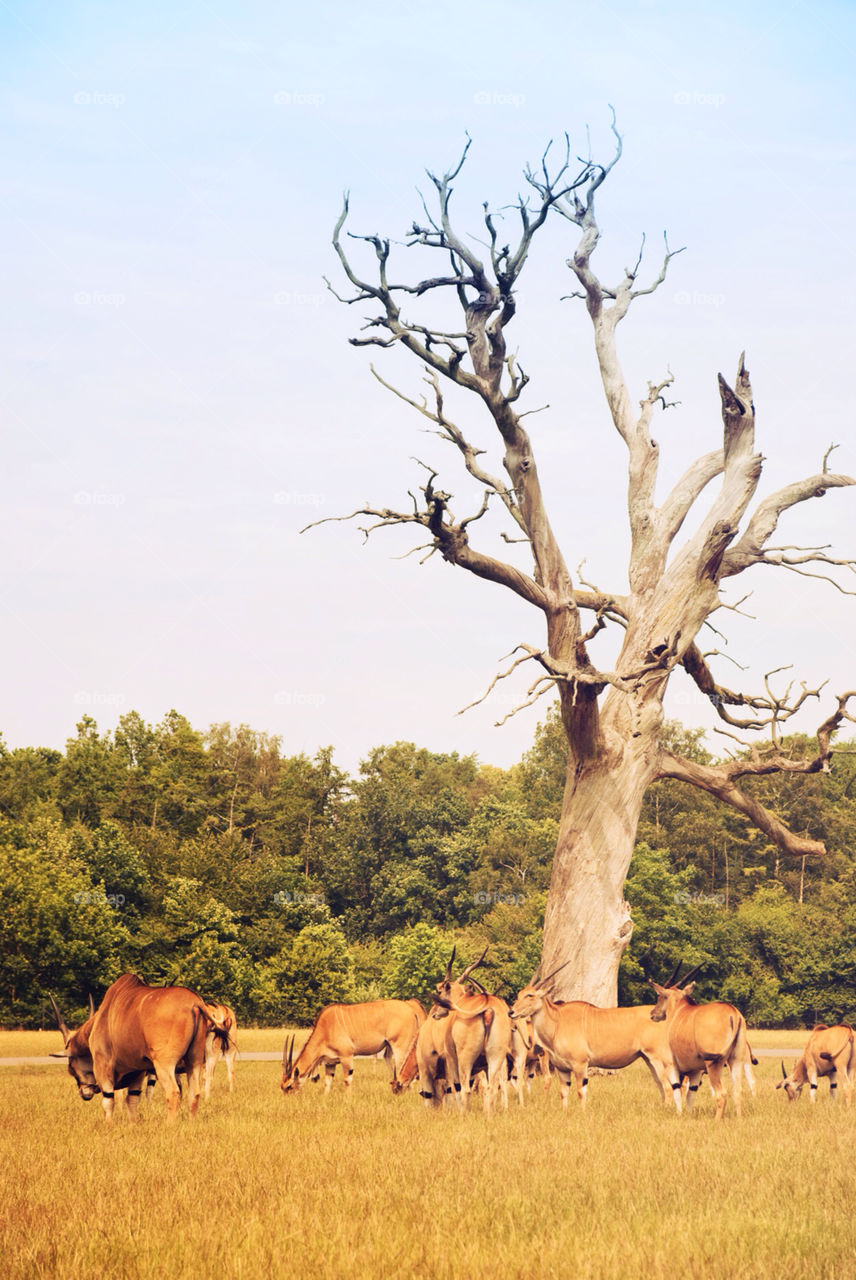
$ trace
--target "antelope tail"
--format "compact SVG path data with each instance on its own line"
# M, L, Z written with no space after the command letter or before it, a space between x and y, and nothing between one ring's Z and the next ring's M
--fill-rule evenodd
M710 1053L700 1052L700 1056L706 1061L723 1061L730 1064L731 1058L742 1036L745 1032L745 1022L741 1014L737 1020L737 1026L731 1041L727 1049L721 1053Z
M832 1061L842 1052L847 1045L853 1041L854 1035L852 1029L849 1029L839 1048L834 1053L830 1052L821 1052L819 1056L826 1061Z
M210 1025L210 1027L224 1052L229 1048L229 1034L232 1023L231 1018L227 1015L222 1019L216 1018L205 1005L199 1005L198 1010Z

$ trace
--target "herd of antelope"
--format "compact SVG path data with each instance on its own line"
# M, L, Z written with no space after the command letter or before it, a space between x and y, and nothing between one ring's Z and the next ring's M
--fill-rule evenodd
M723 1118L728 1098L722 1072L729 1067L735 1109L740 1115L743 1079L754 1094L753 1058L744 1017L736 1007L723 1001L697 1005L692 999L694 969L679 978L680 965L664 985L652 983L658 999L654 1005L604 1009L582 1001L564 1002L550 997L559 968L545 978L531 981L512 1004L488 992L473 975L486 953L453 978L454 949L442 979L437 983L430 1015L415 1001L382 1000L350 1005L324 1007L298 1057L294 1060L294 1037L287 1039L283 1059L282 1091L294 1092L306 1078L317 1079L323 1066L329 1090L336 1067L341 1063L347 1087L351 1085L354 1058L384 1053L392 1069L392 1092L402 1092L418 1075L421 1095L428 1106L441 1106L451 1094L462 1111L467 1107L470 1093L481 1086L488 1114L499 1098L507 1109L509 1082L522 1105L525 1088L538 1069L549 1079L552 1070L560 1080L563 1106L567 1106L572 1079L583 1107L591 1070L616 1071L641 1058L646 1063L667 1106L670 1094L678 1111L691 1108L703 1074L707 1073L716 1103L716 1118ZM808 1082L813 1101L820 1077L828 1077L834 1091L840 1078L849 1105L856 1076L856 1049L852 1027L816 1027L791 1074L780 1083L792 1101Z
M582 1001L565 1002L552 997L558 968L543 979L533 978L512 1004L486 990L474 975L486 952L453 978L455 949L437 986L429 1015L417 1000L383 1000L327 1006L321 1010L296 1060L294 1035L286 1039L281 1087L287 1095L324 1072L327 1092L339 1065L350 1088L355 1057L384 1056L390 1068L393 1093L403 1092L418 1076L421 1096L429 1107L441 1106L450 1095L463 1112L473 1091L483 1091L485 1111L490 1114L499 1098L507 1109L509 1083L520 1101L536 1072L559 1078L563 1108L567 1106L572 1080L583 1107L592 1070L616 1071L639 1059L646 1063L667 1106L670 1094L678 1113L692 1107L703 1073L708 1075L720 1120L728 1100L722 1072L729 1067L735 1110L740 1115L743 1080L754 1096L753 1058L742 1013L724 1001L697 1005L692 999L694 969L680 977L680 965L663 986L653 982L656 1004L604 1009ZM186 1075L191 1116L195 1113L202 1090L207 1098L217 1060L226 1057L230 1091L237 1048L235 1013L226 1005L209 1004L185 987L151 988L127 973L109 988L100 1006L75 1033L69 1030L52 1000L64 1044L62 1054L84 1101L101 1094L106 1119L112 1118L115 1091L127 1090L126 1106L133 1119L146 1081L147 1097L157 1080L167 1093L169 1116L175 1117L181 1097L178 1073ZM816 1026L792 1071L777 1085L794 1101L807 1083L814 1102L820 1078L827 1078L833 1092L840 1081L849 1106L856 1078L856 1047L853 1028Z

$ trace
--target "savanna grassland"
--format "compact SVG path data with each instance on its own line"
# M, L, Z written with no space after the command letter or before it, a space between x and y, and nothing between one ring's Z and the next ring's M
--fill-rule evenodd
M790 1103L774 1089L779 1061L765 1057L757 1071L760 1089L738 1122L730 1106L723 1124L713 1124L711 1096L704 1085L697 1114L681 1118L661 1108L644 1066L591 1082L587 1115L573 1105L562 1115L555 1084L548 1095L537 1084L526 1107L486 1120L478 1104L471 1114L427 1113L415 1093L393 1099L382 1062L359 1062L351 1097L338 1085L328 1098L309 1084L296 1097L282 1098L276 1062L239 1062L237 1092L229 1097L221 1066L212 1097L193 1123L185 1116L169 1127L159 1090L134 1127L121 1118L108 1130L97 1102L82 1104L62 1067L37 1066L0 1068L0 1159L5 1187L0 1226L0 1256L7 1277L120 1277L125 1280L197 1275L232 1277L388 1275L477 1280L490 1277L615 1277L829 1277L850 1272L856 1252L856 1163L853 1158L856 1113L830 1104L825 1084L818 1104ZM279 1047L281 1032L248 1032L242 1046L246 1051ZM755 1032L753 1043L799 1044L802 1036ZM1 1033L0 1057L22 1052L16 1033ZM50 1051L57 1039L44 1033L36 1049L29 1037L25 1052Z

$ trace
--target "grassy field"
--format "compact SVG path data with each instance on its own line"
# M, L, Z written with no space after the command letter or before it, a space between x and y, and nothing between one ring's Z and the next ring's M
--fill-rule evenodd
M143 1107L140 1123L104 1126L98 1101L83 1105L62 1066L5 1067L0 1070L0 1154L5 1186L0 1215L0 1254L7 1277L113 1277L136 1280L203 1274L227 1277L388 1275L479 1280L484 1277L664 1278L830 1277L851 1272L856 1249L856 1163L853 1158L856 1113L831 1105L824 1085L818 1105L789 1104L774 1087L779 1063L766 1057L758 1069L759 1093L738 1122L730 1108L722 1125L713 1124L711 1095L704 1086L697 1114L683 1119L661 1109L645 1067L591 1080L588 1112L560 1110L557 1090L534 1089L530 1105L486 1120L479 1107L467 1116L427 1113L415 1093L393 1099L382 1062L359 1062L350 1098L339 1084L328 1099L311 1084L288 1100L280 1095L277 1063L238 1062L238 1089L230 1098L219 1075L213 1096L193 1123L185 1116L168 1127L161 1093ZM48 1033L0 1033L0 1058L56 1047ZM281 1049L282 1031L246 1033L245 1050ZM767 1033L778 1045L799 1043L795 1033Z

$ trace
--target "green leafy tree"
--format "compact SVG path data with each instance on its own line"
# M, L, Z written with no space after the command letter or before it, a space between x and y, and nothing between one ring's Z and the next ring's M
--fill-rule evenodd
M97 722L86 714L77 725L77 737L68 740L65 755L57 771L58 799L67 820L76 820L91 826L97 826L103 816L108 816L112 810L121 779L121 762L115 752L109 735L99 735Z
M72 853L70 835L57 824L44 822L35 825L25 846L0 845L0 1024L52 1025L53 1019L48 1000L49 991L59 1000L68 1021L83 1019L89 991L99 996L124 968L130 940L124 925L120 905L111 902L102 884L93 881L85 865Z
M103 884L109 896L121 900L126 921L132 913L135 918L145 906L150 886L150 880L145 860L137 848L132 844L119 824L112 820L105 820L92 832L84 832L85 843L81 853L94 880Z
M458 933L459 954L472 960L487 947L485 967L477 975L488 990L511 998L530 981L540 962L541 942L546 894L546 889L518 891L501 896L481 919Z
M44 816L60 817L61 813L56 803L58 773L64 757L60 752L44 748L20 748L10 752L0 740L0 811L12 818L22 819L40 812Z
M445 914L451 897L461 885L450 878L461 869L450 867L445 857L448 837L467 824L481 790L475 758L431 753L406 742L374 750L360 767L361 779L353 786L353 801L343 809L340 836L319 874L334 914L342 918L350 937L382 937L422 921L435 924Z
M328 1003L352 1001L354 997L354 963L344 934L333 923L320 923L304 927L277 961L272 962L272 971L278 982L283 1016L288 1021L303 1025L310 1024L321 1008Z
M385 962L383 967L382 986L383 994L391 998L428 1000L433 993L435 985L445 971L453 943L448 935L436 927L422 922L388 939L384 949Z

